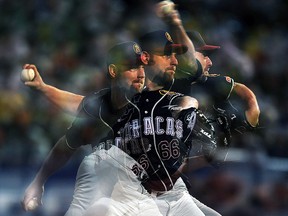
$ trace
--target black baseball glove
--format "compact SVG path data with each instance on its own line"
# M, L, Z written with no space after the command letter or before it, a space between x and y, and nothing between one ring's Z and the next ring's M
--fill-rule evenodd
M192 150L194 155L204 155L208 157L214 154L214 153L217 148L217 144L214 136L215 132L213 126L206 117L200 110L193 108L181 111L180 115L179 115L178 119L181 119L184 124L183 127L183 138L182 140L185 144L187 151L186 151L189 156Z
M234 107L232 110L228 108L229 109L224 109L214 106L213 107L215 116L215 120L219 126L221 130L225 133L228 140L228 141L232 141L231 140L232 135L238 134L242 134L249 131L253 131L256 127L251 126L247 120L245 114L246 113L241 113L237 111Z

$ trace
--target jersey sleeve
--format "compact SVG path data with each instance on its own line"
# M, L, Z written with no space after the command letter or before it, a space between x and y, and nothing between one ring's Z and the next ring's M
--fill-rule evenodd
M80 106L78 114L66 132L66 140L67 144L70 148L75 149L83 145L91 144L93 141L93 137L94 137L97 125L97 120L99 119L98 114L101 101L101 97L97 94L93 94L84 98L81 103Z
M208 77L207 81L202 85L205 85L205 88L209 89L209 91L213 96L215 99L215 101L224 101L228 99L229 99L230 96L234 86L234 81L231 77L227 76L217 76L213 77Z
M175 76L176 78L173 85L172 90L176 92L179 92L185 94L189 94L191 90L191 85L199 79L202 75L202 70L203 70L200 62L197 60L198 69L197 69L196 73L190 74L185 78L180 78L178 79L176 74L182 69L177 69Z

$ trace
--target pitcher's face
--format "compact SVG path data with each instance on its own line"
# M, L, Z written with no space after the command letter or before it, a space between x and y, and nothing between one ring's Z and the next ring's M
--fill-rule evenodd
M149 73L147 69L146 73L148 78L152 81L161 84L171 81L175 78L174 77L178 63L175 52L170 55L163 55L165 56L159 55L153 55L152 58L152 63L148 66L149 68Z
M145 72L144 67L145 66L141 65L135 68L131 68L125 69L121 72L117 78L118 84L121 88L126 90L127 91L131 91L131 93L138 93L142 91L144 87L145 83Z
M195 55L195 56L200 63L201 63L203 70L204 75L208 75L209 73L210 68L214 65L213 64L210 58L209 57L209 56L202 54L204 53L198 52L196 50Z

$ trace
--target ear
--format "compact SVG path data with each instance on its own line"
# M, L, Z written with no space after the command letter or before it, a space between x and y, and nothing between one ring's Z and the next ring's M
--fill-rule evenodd
M112 79L116 77L117 73L117 69L116 65L112 64L111 63L108 67L108 71L110 76Z
M143 65L148 65L148 64L150 57L149 53L145 51L143 51L141 55L141 61L145 64Z

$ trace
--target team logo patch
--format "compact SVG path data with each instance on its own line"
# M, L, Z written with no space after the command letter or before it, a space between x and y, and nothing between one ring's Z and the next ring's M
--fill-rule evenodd
M230 83L232 82L232 80L229 76L225 76L226 81Z
M140 46L136 43L133 45L133 49L136 54L141 54L141 50Z
M169 33L167 32L165 32L166 39L172 43L173 43L173 41Z
M193 128L196 122L196 113L194 112L189 112L191 113L187 113L184 118L184 120L186 123L188 127L189 128Z
M195 121L196 119L196 114L193 112L186 114L185 119L186 123L187 122Z

